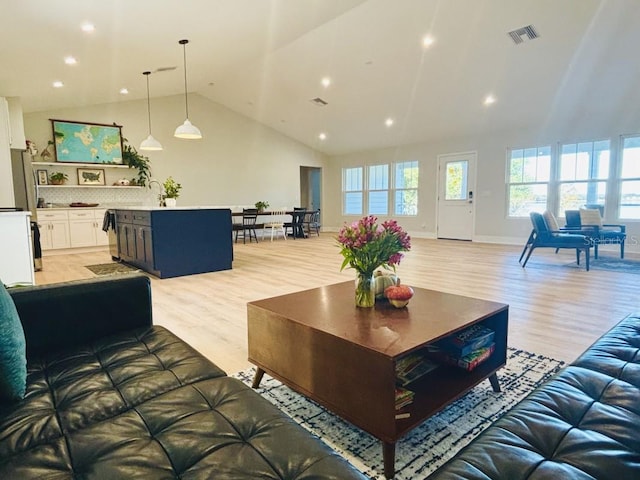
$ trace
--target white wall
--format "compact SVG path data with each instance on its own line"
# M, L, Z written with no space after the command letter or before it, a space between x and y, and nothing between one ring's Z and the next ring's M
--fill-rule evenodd
M180 205L252 205L259 200L266 200L273 206L292 206L300 203L300 166L325 167L326 157L302 144L267 127L196 94L189 94L190 120L201 129L203 140L183 140L173 137L174 129L184 121L184 97L180 95L151 100L152 133L162 144L165 150L158 152L143 152L151 161L153 177L162 181L170 175L183 186L179 201ZM25 135L42 150L52 136L50 119L123 125L122 134L137 149L141 141L148 136L146 99L144 100L92 106L79 109L69 109L25 114Z
M474 240L499 243L524 244L531 230L531 224L529 218L517 219L507 218L506 191L506 160L507 148L527 147L570 142L611 138L612 156L616 154L620 135L640 131L640 124L636 120L612 125L608 131L593 131L583 130L580 137L576 137L572 127L545 131L540 128L520 129L516 131L487 134L477 137L455 138L438 141L331 157L325 172L325 206L323 224L325 228L337 229L345 222L352 222L359 217L346 217L341 214L341 176L343 167L375 164L413 160L418 160L420 164L418 217L399 217L398 222L414 236L435 237L437 201L437 157L442 154L477 151L478 161L475 203L476 208L475 219ZM628 251L640 251L640 222L627 222Z

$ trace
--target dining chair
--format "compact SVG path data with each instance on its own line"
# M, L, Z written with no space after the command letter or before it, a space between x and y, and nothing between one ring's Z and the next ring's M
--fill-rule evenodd
M264 223L262 231L262 238L264 239L266 229L271 229L271 240L272 242L275 234L277 239L277 233L281 232L286 241L287 237L284 226L284 217L286 214L286 208L279 208L271 211L270 219Z
M292 213L292 221L284 223L285 234L288 234L288 230L291 229L291 234L294 239L299 238L306 238L304 231L304 226L303 224L306 213L306 209L304 208L295 207Z
M247 209L243 209L242 223L234 224L233 229L235 232L235 242L237 243L239 236L242 236L243 241L246 245L246 237L249 236L250 244L252 239L255 239L256 243L258 243L258 239L256 233L256 226L258 210L254 208Z
M320 214L320 209L315 211L307 212L304 222L304 228L307 235L311 234L312 228L315 232L319 237L320 228L320 224L319 220Z

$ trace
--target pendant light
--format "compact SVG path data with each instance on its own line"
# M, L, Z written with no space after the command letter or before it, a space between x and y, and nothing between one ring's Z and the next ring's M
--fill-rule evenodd
M178 42L183 46L184 70L185 98L186 119L184 123L176 128L174 136L178 138L189 139L202 139L202 134L198 128L190 122L188 108L187 78L186 55L186 45L190 41L185 39Z
M147 100L148 120L149 134L147 138L141 142L140 146L140 150L151 151L159 151L163 149L163 148L159 141L154 138L151 133L151 125L150 104L149 81L149 75L151 74L150 70L142 73L146 76L147 90Z

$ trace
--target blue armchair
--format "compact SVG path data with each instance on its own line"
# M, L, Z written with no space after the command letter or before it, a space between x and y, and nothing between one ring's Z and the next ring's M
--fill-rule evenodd
M602 209L588 209L586 210L565 210L566 226L561 230L568 233L579 233L587 237L594 247L594 258L598 259L598 246L601 244L619 244L620 248L620 257L624 259L624 248L626 237L626 226L615 224L603 224L601 219Z
M576 249L576 254L577 264L580 265L580 255L583 250L585 254L585 263L586 271L589 271L590 251L592 243L587 236L577 233L570 233L553 230L551 230L542 214L535 212L531 212L530 217L533 225L533 229L526 243L519 260L524 269L534 249L545 247L557 249L565 248ZM524 263L521 262L524 256Z

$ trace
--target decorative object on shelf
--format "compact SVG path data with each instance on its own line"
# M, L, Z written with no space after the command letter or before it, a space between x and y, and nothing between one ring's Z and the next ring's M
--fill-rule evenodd
M49 180L50 184L55 185L63 185L68 180L68 176L64 173L60 172L54 172L49 176Z
M105 169L96 169L78 168L77 171L78 181L78 185L82 186L87 185L105 185Z
M184 123L176 128L174 136L178 138L189 139L201 139L202 135L199 129L189 121L188 101L187 78L186 51L186 46L189 42L189 40L184 39L179 41L179 44L183 46L184 74L185 96L185 101L186 119Z
M388 220L378 225L376 216L367 216L350 225L345 224L338 234L337 241L344 259L340 270L349 267L355 269L357 273L355 298L356 306L367 307L373 307L375 303L375 288L374 271L379 267L394 270L404 256L401 252L410 250L410 236L393 220Z
M122 178L115 182L114 185L121 186L129 186L131 181L125 178Z
M264 211L270 207L268 206L270 206L268 201L259 201L255 203L255 207L258 211L258 213L262 213Z
M34 142L30 140L26 140L26 148L28 152L31 156L33 156L37 155L38 151L35 142Z
M84 123L51 119L53 131L56 159L57 162L93 164L123 164L123 149L121 131L121 126L115 124L111 125L92 123Z
M166 207L172 207L176 205L176 201L179 196L179 193L182 188L181 184L177 182L170 176L164 181L163 186L164 192L163 196L164 202Z
M37 177L37 181L38 185L48 185L48 174L47 170L41 169L37 170L36 171Z
M138 176L130 181L130 185L146 186L151 176L150 163L149 159L138 152L133 146L129 144L127 139L123 138L123 158L124 164L128 165L130 169L135 167L138 171Z
M151 151L159 151L163 149L163 148L159 141L152 136L151 129L150 99L149 86L149 76L151 73L150 71L146 71L142 74L146 76L147 96L148 124L149 128L149 134L147 138L140 143L140 150Z
M42 163L43 162L47 162L51 160L52 160L52 155L50 151L49 150L50 147L54 145L53 141L49 140L47 146L42 151L40 155Z

